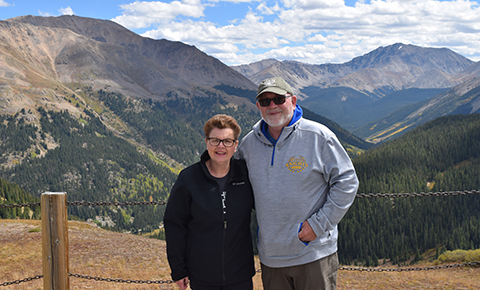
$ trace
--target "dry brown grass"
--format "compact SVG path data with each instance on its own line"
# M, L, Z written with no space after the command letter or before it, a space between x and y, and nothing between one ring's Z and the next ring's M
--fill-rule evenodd
M338 289L428 289L480 289L480 268L452 268L449 269L403 272L361 272L339 271L338 276Z
M69 273L110 278L138 280L161 280L165 281L170 279L164 241L127 234L106 231L86 223L69 221L69 258L70 266ZM338 271L338 289L480 289L480 268L453 268L451 269L407 272L374 272ZM0 220L0 283L22 279L42 274L41 240L40 221L18 220ZM134 284L103 282L70 277L70 289L179 289L173 284ZM5 289L43 289L43 278L19 284L0 288ZM255 290L262 289L259 273L254 278Z

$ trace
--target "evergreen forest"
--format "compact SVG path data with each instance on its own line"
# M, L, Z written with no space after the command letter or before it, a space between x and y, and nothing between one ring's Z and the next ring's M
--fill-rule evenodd
M0 116L0 126L2 157L2 164L13 160L14 167L3 166L0 176L25 191L23 195L12 190L0 200L0 204L19 203L25 194L31 200L38 200L43 192L66 192L69 201L110 202L153 201L165 201L180 169L159 157L165 154L186 166L198 161L205 148L203 125L208 118L219 113L228 114L235 117L243 129L242 134L246 134L253 123L257 121L259 115L256 111L243 108L228 108L217 96L195 97L191 99L177 98L164 102L141 101L116 94L100 91L91 93L90 99L102 104L104 111L84 109L81 117L73 117L69 112L48 110L42 107L37 108L40 118L38 124L33 125L26 122L23 116L30 113L23 110L17 114ZM129 206L69 206L68 210L70 219L91 220L108 229L138 233L152 232L162 226L164 210L164 205L149 206ZM101 121L102 113L107 111L114 113L134 134L132 139L120 138ZM2 209L2 218L19 217L19 209ZM139 144L148 144L141 148Z
M0 204L3 204L6 200L5 204L16 204L35 203L39 203L40 199L33 196L19 187L17 184L10 183L4 179L0 178ZM4 208L0 208L0 219L12 219L16 218L25 219L40 219L40 207L37 206L33 207L22 207Z
M339 226L339 257L342 264L355 264L374 266L386 259L396 264L405 263L414 257L413 261L420 259L423 252L435 249L437 255L445 250L464 249L480 249L480 194L452 196L438 196L357 198ZM389 141L354 158L354 163L360 183L359 193L409 193L480 190L480 113L470 115L454 115L442 117L429 122L394 140Z
M86 111L83 119L77 120L65 111L47 111L40 106L38 110L41 115L39 128L34 127L30 137L38 135L41 146L48 147L47 143L61 144L40 157L41 150L37 148L19 164L11 168L2 169L2 177L18 185L37 199L44 192L66 192L69 201L142 201L165 199L176 175L170 169L157 165L146 155L139 152L136 147L126 141L113 135L92 112ZM141 208L137 207L125 208L103 207L80 207L70 206L68 209L70 217L85 220L99 216L114 221L106 226L117 230L148 231L162 222L163 206ZM14 141L25 126L20 122L15 122L16 118L11 118L6 126L0 126L4 139ZM6 151L14 151L16 147L5 147ZM36 138L27 138L32 145ZM3 146L9 146L10 142L4 142Z
M163 102L154 102L150 100L139 103L118 94L100 90L94 94L108 109L112 111L143 137L154 150L160 150L186 166L198 161L205 148L205 144L203 127L205 122L215 114L227 114L235 117L242 129L240 138L248 132L250 128L258 119L259 115L256 111L247 109L243 106L238 108L226 107L227 103L217 95L204 96L200 97L195 96L190 99L174 96Z

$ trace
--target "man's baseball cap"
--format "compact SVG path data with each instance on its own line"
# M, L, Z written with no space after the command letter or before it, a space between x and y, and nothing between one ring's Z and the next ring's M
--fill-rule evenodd
M261 94L265 92L271 92L280 95L284 95L288 93L292 95L294 95L292 90L289 84L285 82L285 80L280 77L272 77L274 78L269 78L262 81L259 86L257 95L255 99L258 99Z

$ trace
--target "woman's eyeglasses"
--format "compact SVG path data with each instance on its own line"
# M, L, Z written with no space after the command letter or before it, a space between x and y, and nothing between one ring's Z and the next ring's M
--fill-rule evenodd
M272 101L277 105L281 105L285 103L287 97L291 97L291 95L287 95L283 96L277 96L273 98L269 99L269 98L258 99L258 103L263 107L268 107Z
M221 142L226 147L232 147L234 144L236 140L230 139L226 139L222 140L217 138L208 138L208 143L212 146L218 146Z

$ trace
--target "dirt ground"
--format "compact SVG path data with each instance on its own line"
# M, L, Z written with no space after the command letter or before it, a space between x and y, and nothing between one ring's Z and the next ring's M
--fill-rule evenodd
M160 281L160 283L147 284L106 282L99 280L80 278L69 276L70 289L179 289L170 280L170 272L167 261L164 241L129 234L117 233L100 229L93 225L85 223L70 221L68 226L69 244L69 273L94 277L143 281ZM3 283L42 275L42 261L40 221L20 220L0 220L0 289L43 289L43 278L2 287ZM339 270L338 275L338 282L337 289L480 289L480 268L461 267L448 269L400 272L372 272ZM262 290L261 273L257 273L254 278L254 290ZM421 267L432 266L425 263L414 266ZM256 268L260 269L258 258Z

